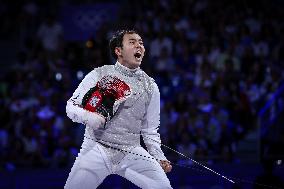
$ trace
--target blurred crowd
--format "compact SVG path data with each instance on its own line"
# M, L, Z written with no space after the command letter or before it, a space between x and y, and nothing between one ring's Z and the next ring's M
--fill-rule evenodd
M0 129L0 169L14 170L19 167L65 167L72 164L81 144L84 132L84 126L74 123L67 118L65 111L66 102L83 77L95 67L115 63L109 54L108 39L116 29L127 28L134 28L141 34L147 51L142 66L146 73L155 79L160 89L161 97L161 124L160 131L163 144L167 145L197 160L208 162L238 162L236 151L239 142L251 131L257 128L258 113L265 103L283 82L284 77L283 2L275 0L271 1L261 0L257 3L245 1L174 0L142 1L113 1L119 5L119 16L115 22L103 24L98 30L94 38L79 42L64 40L64 28L58 19L59 7L66 4L78 5L99 2L86 0L76 1L61 0L55 2L25 0L15 4L11 1L0 1L0 17L1 23L0 40L9 39L16 41L18 45L16 62L1 74L0 83L1 108L0 113L1 120ZM166 155L171 162L191 163L172 152L164 149Z

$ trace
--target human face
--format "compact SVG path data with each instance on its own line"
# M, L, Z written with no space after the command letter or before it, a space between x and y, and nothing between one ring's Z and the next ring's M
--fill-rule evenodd
M123 38L122 47L117 47L115 50L115 51L118 56L118 61L123 65L131 69L134 69L140 66L143 58L144 56L145 50L142 39L138 34L134 33L132 34L125 34Z

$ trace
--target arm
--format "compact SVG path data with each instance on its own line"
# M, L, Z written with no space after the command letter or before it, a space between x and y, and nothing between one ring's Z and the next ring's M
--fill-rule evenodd
M143 123L142 130L142 134L144 142L150 154L156 158L162 160L166 160L166 158L163 153L161 149L161 145L160 133L159 135L158 130L160 123L160 93L157 85L154 83L153 89L153 93L148 107L147 109L146 116Z
M96 70L93 70L84 78L75 91L72 96L67 102L66 109L67 116L74 122L81 123L87 126L93 127L95 129L99 128L100 126L104 125L105 121L105 120L102 115L95 113L97 112L92 112L87 110L82 107L82 101L84 96L90 89L91 88L95 86L98 81L98 74Z
M160 161L159 163L164 170L166 172L170 172L172 168L169 161L168 161L164 155L164 154L161 149L161 144L160 133L159 135L158 130L160 123L160 95L158 87L155 82L153 88L153 93L146 113L146 117L143 124L142 129L142 134L144 142L150 154Z

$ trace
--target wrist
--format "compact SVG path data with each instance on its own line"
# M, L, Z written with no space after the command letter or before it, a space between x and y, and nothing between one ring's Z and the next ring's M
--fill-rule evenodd
M94 112L91 112L87 110L85 110L85 115L84 113L85 121L85 125L91 127L95 129L97 129L104 126L106 121L106 120L103 116L98 113Z

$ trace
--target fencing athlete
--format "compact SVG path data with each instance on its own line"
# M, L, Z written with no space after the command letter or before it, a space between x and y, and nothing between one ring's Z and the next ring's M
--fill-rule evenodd
M142 39L138 33L132 30L122 30L115 33L109 43L112 55L118 60L114 65L106 65L95 69L88 74L82 81L71 97L67 102L66 111L67 115L72 121L84 124L85 128L84 140L79 154L75 161L65 185L65 189L82 189L97 188L109 174L116 174L122 176L141 188L162 189L172 188L168 179L166 173L171 171L172 167L170 163L163 154L160 144L160 136L158 132L158 128L160 123L160 93L157 85L140 67L145 51ZM142 135L147 151L140 144L140 135Z

